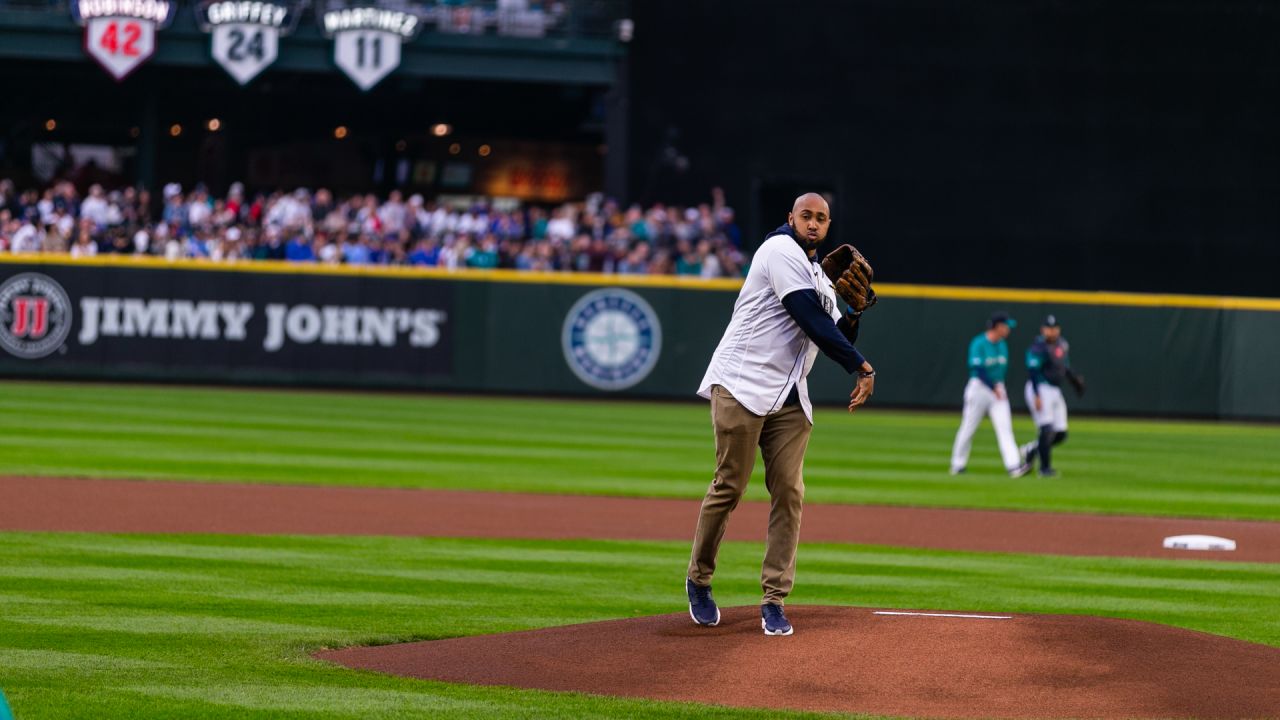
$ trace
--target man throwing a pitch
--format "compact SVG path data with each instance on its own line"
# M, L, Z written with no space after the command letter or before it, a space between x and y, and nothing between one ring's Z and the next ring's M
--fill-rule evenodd
M726 329L697 392L710 400L716 452L716 472L701 506L685 585L692 619L699 625L716 626L721 616L710 591L718 549L728 521L747 486L759 447L765 464L765 481L771 500L762 578L762 627L766 635L792 635L793 629L783 611L784 600L792 589L804 491L802 465L812 425L812 407L805 382L819 349L857 379L848 407L851 413L873 394L875 371L855 347L861 313L875 303L871 267L856 249L845 244L828 255L819 266L814 257L832 222L828 203L820 196L811 192L796 199L787 222L769 235L756 253ZM837 308L837 293L849 306L844 313Z

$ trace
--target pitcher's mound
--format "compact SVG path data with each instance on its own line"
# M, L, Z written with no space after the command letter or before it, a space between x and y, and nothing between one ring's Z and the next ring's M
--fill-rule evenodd
M726 608L718 628L694 627L687 613L594 623L523 632L321 652L316 656L350 667L447 682L494 685L754 707L956 718L987 717L1036 718L1243 718L1280 717L1280 649L1146 622L1090 617L972 613L973 617L890 614L861 607L788 607L796 634L787 638L762 636L758 607Z

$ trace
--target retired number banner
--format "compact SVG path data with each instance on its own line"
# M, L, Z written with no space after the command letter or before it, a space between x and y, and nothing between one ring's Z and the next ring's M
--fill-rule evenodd
M301 13L298 4L240 0L207 0L196 8L198 25L211 36L211 52L213 59L241 85L246 85L278 58L279 38L292 32Z
M334 62L361 90L368 91L399 66L401 59L401 45L416 36L421 24L420 18L413 13L372 7L330 8L318 16L325 35L334 40Z
M155 53L157 31L169 25L173 18L176 3L164 0L73 0L70 4L73 19L85 28L84 45L86 52L116 80L121 81Z

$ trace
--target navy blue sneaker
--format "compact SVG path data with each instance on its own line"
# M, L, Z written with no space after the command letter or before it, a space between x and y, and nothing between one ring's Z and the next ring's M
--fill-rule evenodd
M1055 469L1049 468L1039 470L1038 475L1042 478L1055 478L1059 476L1059 473Z
M690 616L697 625L714 626L720 622L720 612L712 596L712 590L710 586L700 586L696 585L686 577L685 588L688 596Z
M762 620L762 627L765 635L776 636L790 636L793 632L793 628L785 616L782 605L767 603L761 606Z

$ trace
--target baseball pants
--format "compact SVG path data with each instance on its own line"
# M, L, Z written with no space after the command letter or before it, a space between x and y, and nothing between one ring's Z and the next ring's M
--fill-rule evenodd
M709 585L716 566L717 553L731 514L744 493L753 470L758 446L765 465L765 481L771 500L765 552L761 580L764 603L782 604L793 587L804 491L803 461L812 426L800 405L790 405L773 414L761 417L749 412L722 385L712 387L711 408L712 422L715 434L716 464L715 474L702 503L687 576L697 585Z
M1055 432L1064 432L1068 431L1067 408L1064 395L1059 387L1046 383L1041 383L1038 388L1041 401L1041 409L1037 412L1035 404L1036 391L1029 380L1025 385L1024 394L1036 426L1040 428L1048 426Z
M951 465L953 471L966 467L970 456L973 438L984 416L990 417L1004 465L1007 470L1014 470L1022 464L1020 454L1013 434L1011 412L1007 391L1004 399L998 399L994 391L976 378L971 378L965 388L962 421L954 441Z

